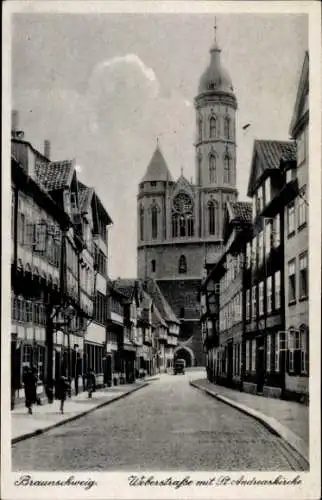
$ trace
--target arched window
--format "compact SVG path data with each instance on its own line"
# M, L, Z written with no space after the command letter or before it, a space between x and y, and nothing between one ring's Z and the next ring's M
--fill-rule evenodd
M193 202L190 196L186 192L181 191L173 200L172 213L172 237L174 238L178 237L194 236L194 225L193 206Z
M151 213L152 231L152 239L157 239L158 233L158 209L156 205L153 205L151 209Z
M210 200L208 203L208 229L209 235L215 235L217 231L218 217L218 204L215 200Z
M143 241L144 239L144 209L142 205L140 207L139 219L140 229L140 240Z
M209 181L210 183L214 183L216 180L216 158L214 154L211 154L209 158Z
M154 258L151 262L151 272L154 272L152 273L156 272L156 261Z
M229 155L230 154L225 154L224 159L224 183L226 184L230 184L231 182L231 159Z
M229 116L226 116L224 119L224 135L226 139L231 139L231 121Z
M201 142L202 138L202 121L201 117L199 117L198 122L198 138Z
M178 271L179 269L179 274L185 274L187 271L187 264L186 257L183 255L181 255L179 260L179 264Z
M213 115L210 119L209 128L209 132L210 138L215 138L217 135L217 121L215 117Z

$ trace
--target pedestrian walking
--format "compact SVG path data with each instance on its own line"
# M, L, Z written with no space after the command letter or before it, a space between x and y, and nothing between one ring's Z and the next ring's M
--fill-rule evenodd
M37 376L35 372L30 367L26 367L24 371L23 378L25 397L25 404L28 410L28 414L32 414L32 406L36 403L37 399Z
M90 370L88 373L87 378L87 382L88 398L92 398L92 393L95 391L96 387L96 379L95 374L93 370Z
M58 382L57 391L57 396L60 401L60 413L64 415L64 404L67 397L67 394L69 390L70 385L69 384L68 378L63 375L59 378Z

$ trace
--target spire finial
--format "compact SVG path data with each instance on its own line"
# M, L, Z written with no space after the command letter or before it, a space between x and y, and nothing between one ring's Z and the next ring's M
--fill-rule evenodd
M157 136L156 139L156 144L158 148L159 146L159 136Z
M183 176L183 166L181 166L181 176Z
M213 26L214 32L214 41L216 44L217 40L217 20L215 15L214 20L214 28Z

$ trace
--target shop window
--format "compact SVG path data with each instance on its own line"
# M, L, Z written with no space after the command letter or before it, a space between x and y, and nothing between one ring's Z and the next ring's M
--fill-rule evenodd
M256 371L256 341L254 338L251 342L251 371L254 372Z

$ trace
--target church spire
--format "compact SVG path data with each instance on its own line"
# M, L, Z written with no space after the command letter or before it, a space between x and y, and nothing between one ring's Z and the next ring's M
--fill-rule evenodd
M213 52L221 52L221 50L218 44L217 39L217 30L218 28L217 23L217 19L215 15L214 22L214 27L213 25L214 33L214 40L210 50L211 54Z

